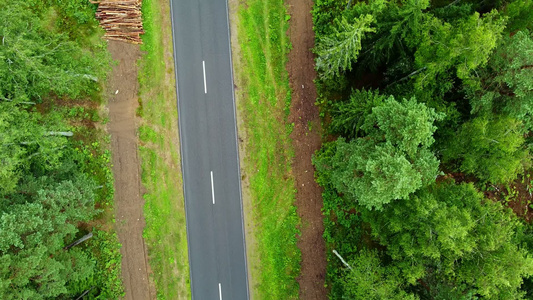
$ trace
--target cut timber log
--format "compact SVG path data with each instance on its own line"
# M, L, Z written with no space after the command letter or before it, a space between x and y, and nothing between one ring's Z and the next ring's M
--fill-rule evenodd
M91 3L99 5L95 14L101 26L106 32L103 38L110 40L115 40L137 44L143 44L140 35L144 33L142 22L141 5L143 0L134 0L112 1L106 0L98 1L90 0Z

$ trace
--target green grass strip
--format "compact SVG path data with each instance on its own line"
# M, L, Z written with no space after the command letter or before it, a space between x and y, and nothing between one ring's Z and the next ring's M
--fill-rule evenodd
M299 287L295 279L299 274L301 254L296 244L297 240L299 219L294 205L295 193L294 179L291 174L291 162L294 155L289 136L293 127L287 121L290 104L290 91L288 74L285 67L290 44L286 34L289 19L283 0L247 0L239 7L238 18L238 37L241 57L236 57L236 76L238 84L239 114L243 118L246 135L246 152L244 172L249 177L252 206L252 216L254 240L256 245L251 246L249 269L252 273L252 294L258 299L297 299Z
M156 286L158 299L190 299L189 273L185 218L178 136L175 85L172 56L167 54L172 52L171 27L168 0L144 0L142 6L145 34L142 38L144 43L141 48L144 52L139 68L140 96L141 105L138 112L142 118L139 136L141 142L140 153L142 164L142 182L147 191L144 196L146 225L144 237L148 246L149 260Z

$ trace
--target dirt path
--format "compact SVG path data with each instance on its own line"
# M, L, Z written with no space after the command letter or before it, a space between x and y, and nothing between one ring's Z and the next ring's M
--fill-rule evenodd
M137 70L137 61L140 56L139 46L118 42L109 41L109 50L113 59L119 63L114 66L108 82L109 116L108 130L111 135L111 142L113 157L113 171L115 179L115 208L116 228L119 240L122 245L121 252L123 256L122 261L122 275L126 294L125 299L155 299L155 293L149 282L149 267L147 259L146 247L142 236L145 223L143 212L144 201L142 197L139 157L137 153L138 143L136 133L136 121L135 112L138 104L137 93L138 89Z
M289 12L291 16L289 32L292 46L287 67L289 73L292 92L292 104L289 119L295 126L291 136L295 152L295 158L293 164L293 171L296 181L297 190L296 201L297 210L302 222L301 235L298 242L298 246L302 252L301 274L298 280L300 287L300 299L327 299L327 292L324 286L326 271L326 265L325 244L322 236L324 230L321 210L322 206L322 190L314 180L314 169L311 162L312 155L321 146L319 110L314 104L316 99L316 91L313 81L317 75L314 69L314 55L310 52L314 44L314 33L312 29L312 17L310 12L313 4L312 0L288 0Z

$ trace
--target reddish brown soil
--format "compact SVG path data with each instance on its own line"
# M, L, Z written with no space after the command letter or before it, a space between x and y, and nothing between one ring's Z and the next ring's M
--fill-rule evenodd
M500 202L505 206L510 208L517 216L530 224L533 220L533 207L529 206L533 204L533 171L529 170L523 175L518 176L518 178L507 185L503 184L498 185L490 183L486 185L486 190L482 193L489 199L496 202ZM479 180L472 175L466 175L462 173L456 173L452 172L442 176L437 177L437 182L443 181L452 178L456 183L460 183L464 182L469 183L478 183Z
M289 54L289 61L287 67L289 73L292 92L292 103L289 120L295 124L291 137L295 151L295 155L292 168L296 181L297 194L296 199L297 211L301 219L301 235L298 241L298 246L302 253L301 273L298 279L300 287L300 299L327 299L327 292L324 286L326 270L326 262L325 243L322 236L324 231L321 209L323 204L321 195L322 190L314 180L314 170L311 160L312 155L321 146L319 109L314 105L316 99L316 89L313 82L316 76L314 68L314 56L310 50L314 45L314 33L312 29L312 17L310 12L313 4L312 0L288 0L289 12L291 16L289 34L293 48Z
M142 235L145 224L143 212L144 201L142 197L142 188L140 178L140 166L137 152L138 144L136 133L136 120L135 111L138 105L137 92L138 88L137 73L137 61L140 56L139 46L124 43L111 41L108 46L113 59L119 63L114 66L108 84L109 114L108 130L111 136L111 144L113 156L113 170L115 181L115 208L116 228L119 240L122 245L121 251L122 255L122 276L126 294L124 299L155 299L155 291L149 282L149 269L146 248Z
M533 175L533 171L529 171L524 175L522 175L517 179L508 185L509 189L504 185L490 185L490 189L484 192L485 196L494 201L499 201L503 204L512 209L515 214L520 218L524 219L526 222L531 223L533 219L533 210L530 206L533 202L533 183L531 177Z

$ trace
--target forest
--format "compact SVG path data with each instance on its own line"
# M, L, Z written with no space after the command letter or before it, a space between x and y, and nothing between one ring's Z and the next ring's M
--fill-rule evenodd
M314 25L318 99L324 130L323 145L313 158L317 181L323 188L323 208L328 262L326 283L330 299L533 299L533 205L532 201L533 97L533 0L405 0L389 1L316 0L312 13Z
M105 118L99 109L103 99L102 90L110 65L110 58L104 41L99 38L103 34L94 18L95 6L84 0L12 0L0 2L0 119L0 299L74 299L82 295L103 299L115 299L123 294L120 278L120 246L115 234L105 224L112 221L113 179L109 163L110 155L106 147L108 139L102 128ZM91 239L74 246L75 240L92 235Z

